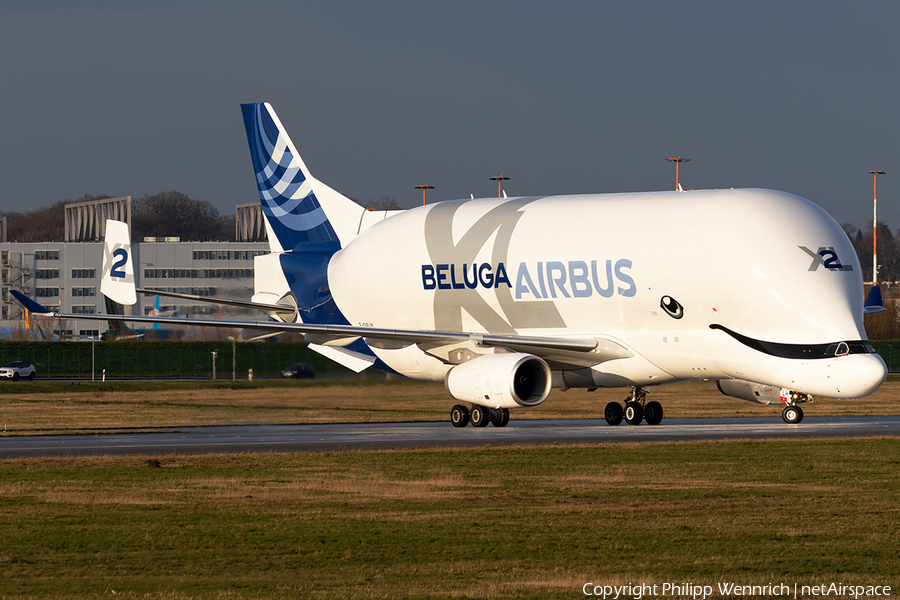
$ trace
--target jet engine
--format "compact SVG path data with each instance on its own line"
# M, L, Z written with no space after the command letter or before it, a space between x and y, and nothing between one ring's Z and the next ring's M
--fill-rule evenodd
M737 379L721 379L716 381L719 391L724 395L757 403L767 405L778 404L782 403L781 388Z
M445 386L449 394L456 399L494 408L532 407L541 404L549 394L551 386L551 370L545 361L533 355L520 353L503 353L483 356L455 366L446 375Z

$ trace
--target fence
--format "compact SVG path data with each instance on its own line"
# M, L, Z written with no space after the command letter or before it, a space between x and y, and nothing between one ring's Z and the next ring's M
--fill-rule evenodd
M216 379L231 379L233 363L237 379L246 379L249 369L253 369L254 376L280 376L282 369L294 362L307 362L312 364L317 374L349 373L346 369L310 350L302 343L248 343L214 342L165 342L118 341L108 342L0 342L0 365L15 360L28 360L36 365L38 377L90 378L93 374L99 379L105 368L107 378L135 378L158 377L211 378L213 366L212 352L216 350Z
M306 362L312 364L317 374L346 374L350 371L312 351L303 343L238 343L233 346L230 342L146 342L142 341L90 342L11 342L0 342L0 365L15 360L26 360L35 364L39 377L91 378L92 373L99 379L105 368L107 378L145 378L149 377L184 378L212 378L212 352L216 350L216 375L218 379L231 379L234 356L234 368L237 378L245 380L249 369L253 369L254 376L280 376L282 369L294 362ZM882 356L891 372L900 371L900 339L873 343L876 351Z
M889 372L896 372L900 371L900 340L893 340L884 342L871 342L876 351L884 360L887 365Z

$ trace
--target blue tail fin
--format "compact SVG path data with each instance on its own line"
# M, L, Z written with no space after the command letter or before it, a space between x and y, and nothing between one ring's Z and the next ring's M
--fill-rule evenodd
M388 217L393 211L367 211L361 206L314 178L310 173L272 107L268 103L241 104L244 122L272 254L255 257L256 297L281 298L292 293L298 312L298 317L305 323L349 325L331 295L326 272L332 256L362 231L377 221ZM378 363L371 349L360 338L347 347L339 349L310 344L310 348L356 371Z
M880 287L877 285L873 285L870 289L865 301L864 308L864 314L870 314L888 310L884 307Z
M257 258L256 267L266 271L267 286L282 275L297 303L300 318L307 323L346 324L345 320L335 306L327 281L327 268L331 258L343 245L329 217L333 214L346 221L345 213L349 210L364 211L362 207L332 190L311 176L275 113L267 103L241 105L263 212L267 223L270 244L274 254L266 259ZM287 290L277 289L271 291L282 297ZM325 199L320 203L320 193Z
M356 232L363 208L312 177L271 106L266 103L241 104L242 112L263 212L266 218L273 251L290 251L307 244L327 245L336 244L338 249Z
M158 317L161 315L160 308L160 297L157 295L155 298L155 307L153 312L153 316ZM153 329L160 329L162 325L158 322L153 324Z

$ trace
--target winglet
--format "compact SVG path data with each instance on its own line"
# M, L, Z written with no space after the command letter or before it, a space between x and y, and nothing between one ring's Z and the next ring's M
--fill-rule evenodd
M882 296L879 285L873 285L870 289L864 304L864 314L869 314L886 311L886 309L883 304Z
M126 223L113 220L107 220L101 282L101 293L115 302L125 305L134 305L136 301L135 283L129 231Z
M35 314L52 314L52 311L18 291L14 289L10 289L10 294L28 311Z

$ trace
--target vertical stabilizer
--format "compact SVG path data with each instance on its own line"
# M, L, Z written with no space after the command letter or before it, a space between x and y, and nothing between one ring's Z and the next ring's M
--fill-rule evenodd
M136 299L135 282L128 225L123 222L112 220L107 220L101 280L101 293L115 302L125 305L135 305Z
M270 245L274 252L291 251L305 244L339 244L342 248L357 235L365 209L349 199L312 177L276 114L268 103L241 104L241 107L263 212L265 216Z
M871 287L864 303L864 314L871 314L879 312L883 312L887 310L883 303L880 287L876 284Z
M395 211L379 211L376 215L314 178L310 173L273 109L268 103L241 104L244 122L272 254L255 258L255 298L285 298L289 294L296 303L298 319L305 323L348 325L331 294L327 276L328 266L333 255L352 241L364 229ZM311 344L310 348L357 372L375 363L374 354L361 339L348 347L337 349Z
M160 297L158 294L155 298L155 306L154 310L151 314L155 317L159 317L161 315L160 306ZM153 324L153 329L161 329L161 323L157 322Z

